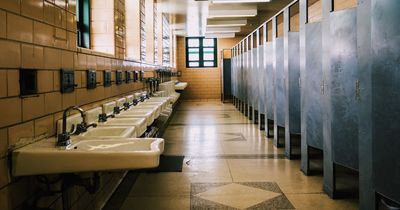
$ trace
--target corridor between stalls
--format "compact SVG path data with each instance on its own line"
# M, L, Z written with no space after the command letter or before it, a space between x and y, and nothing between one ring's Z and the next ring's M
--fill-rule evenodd
M398 89L399 29L399 3L392 0L345 1L341 0L302 0L294 1L263 24L232 48L232 81L233 105L256 124L260 122L259 129L265 129L266 134L276 147L284 147L287 159L301 158L301 169L306 176L323 176L323 189L333 200L345 197L359 197L361 209L400 209L400 177L399 168L400 158L396 153L400 147L398 130L400 123L399 112L395 110L400 102L397 96Z

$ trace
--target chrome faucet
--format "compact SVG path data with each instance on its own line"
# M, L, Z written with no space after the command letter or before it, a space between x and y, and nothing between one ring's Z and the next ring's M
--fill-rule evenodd
M62 128L62 133L57 135L57 146L63 146L63 147L67 146L71 144L70 136L74 134L77 135L81 133L86 132L89 127L96 127L97 125L98 124L94 123L87 125L86 121L85 120L85 115L84 110L77 106L72 106L63 111ZM82 119L82 122L75 127L73 124L69 132L67 132L67 115L70 111L74 111L73 110L79 111L81 115Z

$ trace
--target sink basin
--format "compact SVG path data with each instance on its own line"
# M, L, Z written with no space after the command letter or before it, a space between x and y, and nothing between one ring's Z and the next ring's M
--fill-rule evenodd
M186 82L180 82L174 85L176 91L177 90L183 90L187 87L188 83Z
M137 109L151 109L155 111L155 118L158 118L161 112L161 105L159 104L145 104L141 103L137 105L133 107L132 106L132 110ZM130 111L128 110L127 110L128 112Z
M112 119L108 119L106 122L98 123L98 127L109 126L134 126L136 131L136 137L140 137L146 130L147 129L146 120L145 118L110 118Z
M12 156L12 176L19 176L64 173L72 173L98 171L125 170L148 168L153 168L159 166L159 157L164 149L164 140L157 138L150 138L140 139L136 138L128 139L81 140L76 142L65 149L55 147L56 138L50 138L34 143L13 151Z
M155 117L155 111L152 109L132 109L130 110L121 112L121 113L115 116L115 118L145 118L146 120L146 126L150 126L154 121Z
M168 105L167 101L158 101L160 102L154 101L145 101L138 104L141 105L157 105L161 106L161 112L164 111L164 110L167 106Z
M103 127L98 127L89 129L88 131L81 134L76 137L80 138L80 137L101 139L108 138L127 138L136 137L135 127L119 126L105 127L101 126Z

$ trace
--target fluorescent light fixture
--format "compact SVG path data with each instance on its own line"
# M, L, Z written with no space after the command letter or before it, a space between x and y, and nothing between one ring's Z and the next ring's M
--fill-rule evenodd
M209 33L211 34L206 34L205 37L208 38L233 38L235 37L235 33Z
M253 17L257 15L257 6L255 5L228 5L230 6L223 5L217 4L219 5L210 5L209 10L208 17L211 18L215 18L234 17Z
M241 20L218 20L212 21L214 20L209 20L207 24L207 27L226 27L241 26L245 26L247 24L247 20L245 19Z
M212 3L216 4L233 3L263 3L270 2L270 0L212 0Z
M211 27L206 29L206 33L233 33L240 32L240 27Z
M254 17L258 14L221 14L219 15L209 15L208 18L227 18L242 17Z

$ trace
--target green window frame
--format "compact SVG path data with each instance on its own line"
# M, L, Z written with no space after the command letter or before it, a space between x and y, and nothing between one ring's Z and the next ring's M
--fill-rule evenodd
M77 43L78 47L86 48L90 48L90 0L77 0L76 4L76 8L77 34Z
M186 37L186 68L214 68L218 66L217 61L217 38L193 37Z

